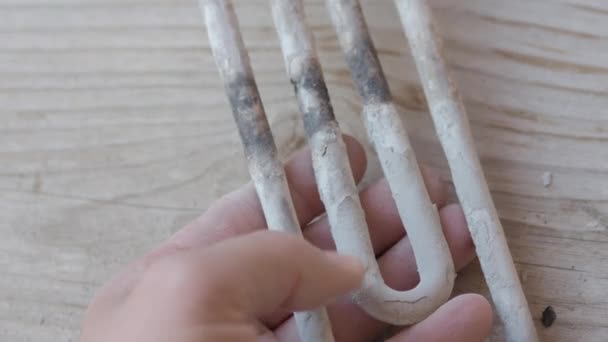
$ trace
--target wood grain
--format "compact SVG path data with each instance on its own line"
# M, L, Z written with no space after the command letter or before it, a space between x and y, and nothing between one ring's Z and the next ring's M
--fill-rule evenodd
M235 128L210 53L200 14L193 0L0 0L0 234L0 341L76 341L83 312L95 289L123 264L140 255L206 209L213 200L248 180ZM608 333L608 275L608 120L608 4L602 0L433 0L432 4L444 36L447 58L468 109L478 149L541 335L548 341L604 341ZM363 5L394 95L405 116L420 159L448 173L392 1L367 0ZM266 0L239 0L235 3L272 127L284 158L305 142L294 98L283 70L281 55ZM366 142L359 115L360 106L322 0L305 1L338 117L345 131ZM461 273L456 292L475 291L488 295L477 264ZM552 328L541 327L539 318L546 305L553 305L558 317ZM372 155L368 182L378 176L378 166ZM544 187L542 177L545 172L553 173L552 185Z

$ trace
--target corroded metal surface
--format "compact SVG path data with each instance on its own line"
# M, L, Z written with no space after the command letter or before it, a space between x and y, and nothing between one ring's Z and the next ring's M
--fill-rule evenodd
M243 41L238 26L238 22L230 2L222 0L201 0L201 7L204 13L211 45L219 71L224 83L248 163L249 171L262 206L269 229L288 232L293 234L302 235L282 164L278 158L275 143L269 126ZM323 307L314 311L294 313L296 319L301 340L307 342L330 342L334 340L327 313Z

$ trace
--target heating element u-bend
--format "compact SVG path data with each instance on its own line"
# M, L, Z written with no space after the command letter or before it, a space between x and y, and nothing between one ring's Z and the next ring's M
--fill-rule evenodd
M415 255L420 275L420 282L414 289L407 291L397 291L386 285L379 269L371 242L365 217L351 169L340 129L335 117L315 47L314 39L305 21L302 0L271 0L273 16L284 57L287 73L294 87L312 154L314 170L321 199L324 204L338 253L355 256L364 263L366 270L363 286L353 294L354 301L371 315L379 320L396 325L412 324L429 315L448 299L453 288L455 274L453 261L441 227L437 209L431 202L412 148L400 118L391 100L390 92L372 44L361 24L353 21L357 15L340 10L331 12L337 21L349 28L339 31L339 35L345 42L347 60L364 102L363 116L370 140L376 150ZM346 5L344 9L355 9Z
M353 300L375 319L396 325L408 325L422 320L448 300L453 288L455 275L454 264L441 227L437 209L431 202L402 120L395 106L360 7L358 0L325 0L354 82L363 103L363 121L378 157L415 256L420 278L419 284L410 291L398 291L387 286L380 272L340 129L335 117L312 34L305 22L302 0L270 0L274 19L288 76L294 88L311 150L316 181L338 252L359 258L366 268L363 286L353 293ZM465 215L499 320L504 326L506 340L510 342L537 342L538 338L514 264L476 152L464 106L451 80L441 53L440 41L426 0L395 0L423 87L435 128L449 165L456 191ZM284 171L265 113L233 8L229 0L199 0L204 13L210 45L228 96L253 181L269 228L302 236ZM326 308L294 314L301 340L307 342L330 342L334 339Z

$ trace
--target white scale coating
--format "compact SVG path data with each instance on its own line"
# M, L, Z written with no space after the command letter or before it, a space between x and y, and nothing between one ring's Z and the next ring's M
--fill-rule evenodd
M286 232L302 236L302 234L284 172L283 166L276 156L276 151L256 150L255 154L248 157L248 163L250 174L262 206L269 229ZM248 57L240 33L236 16L230 3L226 0L198 0L204 14L210 42L220 74L226 85L233 81L240 75L245 75L253 79L253 75ZM334 340L327 312L323 307L312 311L294 313L300 338L304 342L333 342ZM258 106L253 110L265 118L262 107Z
M507 341L512 342L537 342L538 338L526 300L495 208L476 152L468 120L461 100L451 81L441 53L441 42L432 18L431 10L425 0L395 0L425 92L437 133L449 163L457 193L462 205L477 252L499 319L503 325Z
M367 123L387 174L405 224L409 227L410 238L416 242L415 250L421 275L421 283L411 291L396 291L387 286L382 278L371 244L367 225L340 131L336 123L327 123L310 138L317 185L328 216L334 240L340 253L356 256L366 265L367 271L363 287L354 293L354 300L374 317L388 323L400 325L412 324L428 316L449 298L455 276L454 265L440 225L437 210L431 203L408 140L392 106L386 105L367 109L376 113L374 118L370 111ZM317 62L318 58L314 46L312 35L306 25L301 0L273 0L273 15L281 43L287 71L292 79L298 79L302 70L306 70L306 63ZM301 87L298 96L301 108L318 108L319 101L314 92Z
M505 325L508 341L538 341L505 239L476 155L463 107L450 83L438 49L439 42L433 31L430 11L424 0L396 0L425 89L438 133L452 170L458 191L499 316ZM432 264L443 257L420 257L419 268L425 270L421 276L421 284L432 283L429 287L420 285L407 296L384 286L369 241L369 235L338 126L319 131L311 138L316 173L322 197L326 205L333 233L340 251L364 258L368 269L364 286L354 297L375 317L391 316L384 320L398 325L419 320L421 315L402 310L404 302L426 303L426 307L436 307L449 296L454 278L453 266ZM272 0L274 18L280 35L287 70L291 76L301 74L304 61L311 57L316 58L311 34L303 23L303 13L300 1ZM375 145L387 175L398 169L402 170L417 166L406 136L402 136L402 128L389 118L388 122L366 120L368 131ZM223 29L221 39L209 39L222 53L217 53L218 65L224 76L232 76L235 71L247 70L249 66L242 49L231 50L225 45L232 45L231 39L238 33L236 26L232 26L232 31ZM419 198L429 197L426 193L413 196L417 201L398 198L409 192L398 190L422 184L419 171L415 170L409 180L401 179L390 184L401 211L417 203L427 203ZM277 192L276 177L265 177L251 172L262 199ZM449 251L442 236L423 242L419 250ZM333 21L342 22L349 17L331 7L350 2L329 0ZM369 113L391 118L395 109L389 106L384 108L366 108ZM424 204L419 212L427 212L427 219L438 221L436 209ZM346 50L354 40L353 32L346 30L340 39ZM304 105L319 105L315 97L303 93L300 99ZM305 322L317 321L318 326L328 325L326 314L312 319L308 313ZM224 9L224 1L217 0L202 1L219 10ZM432 276L425 276L427 267L444 272L431 272ZM420 289L439 295L429 299ZM449 283L447 295L443 295L445 287L432 285ZM303 335L313 327L300 327L300 331ZM221 17L222 13L209 11L212 17ZM286 183L278 187L278 191L286 191ZM383 301L385 305L372 309L379 301ZM330 337L317 335L317 340ZM423 226L425 222L418 222L415 226Z

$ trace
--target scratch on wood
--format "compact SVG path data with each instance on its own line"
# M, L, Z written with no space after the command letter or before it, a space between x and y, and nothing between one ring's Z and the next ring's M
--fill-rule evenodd
M571 36L578 39L584 38L593 39L602 39L603 37L593 34L582 32L575 31L562 28L552 27L532 22L527 22L516 20L512 20L486 15L479 15L478 17L484 20L495 23L503 25L521 28L534 28L545 31L550 33L554 33L562 35L566 35Z
M572 72L580 74L608 74L608 68L596 66L586 65L552 59L545 57L534 56L525 54L511 50L507 50L499 48L491 50L496 54L506 59L536 67L540 67L557 71L561 71Z
M582 4L578 4L576 3L574 4L569 4L569 6L577 9L595 14L597 14L608 15L608 9L600 8Z

